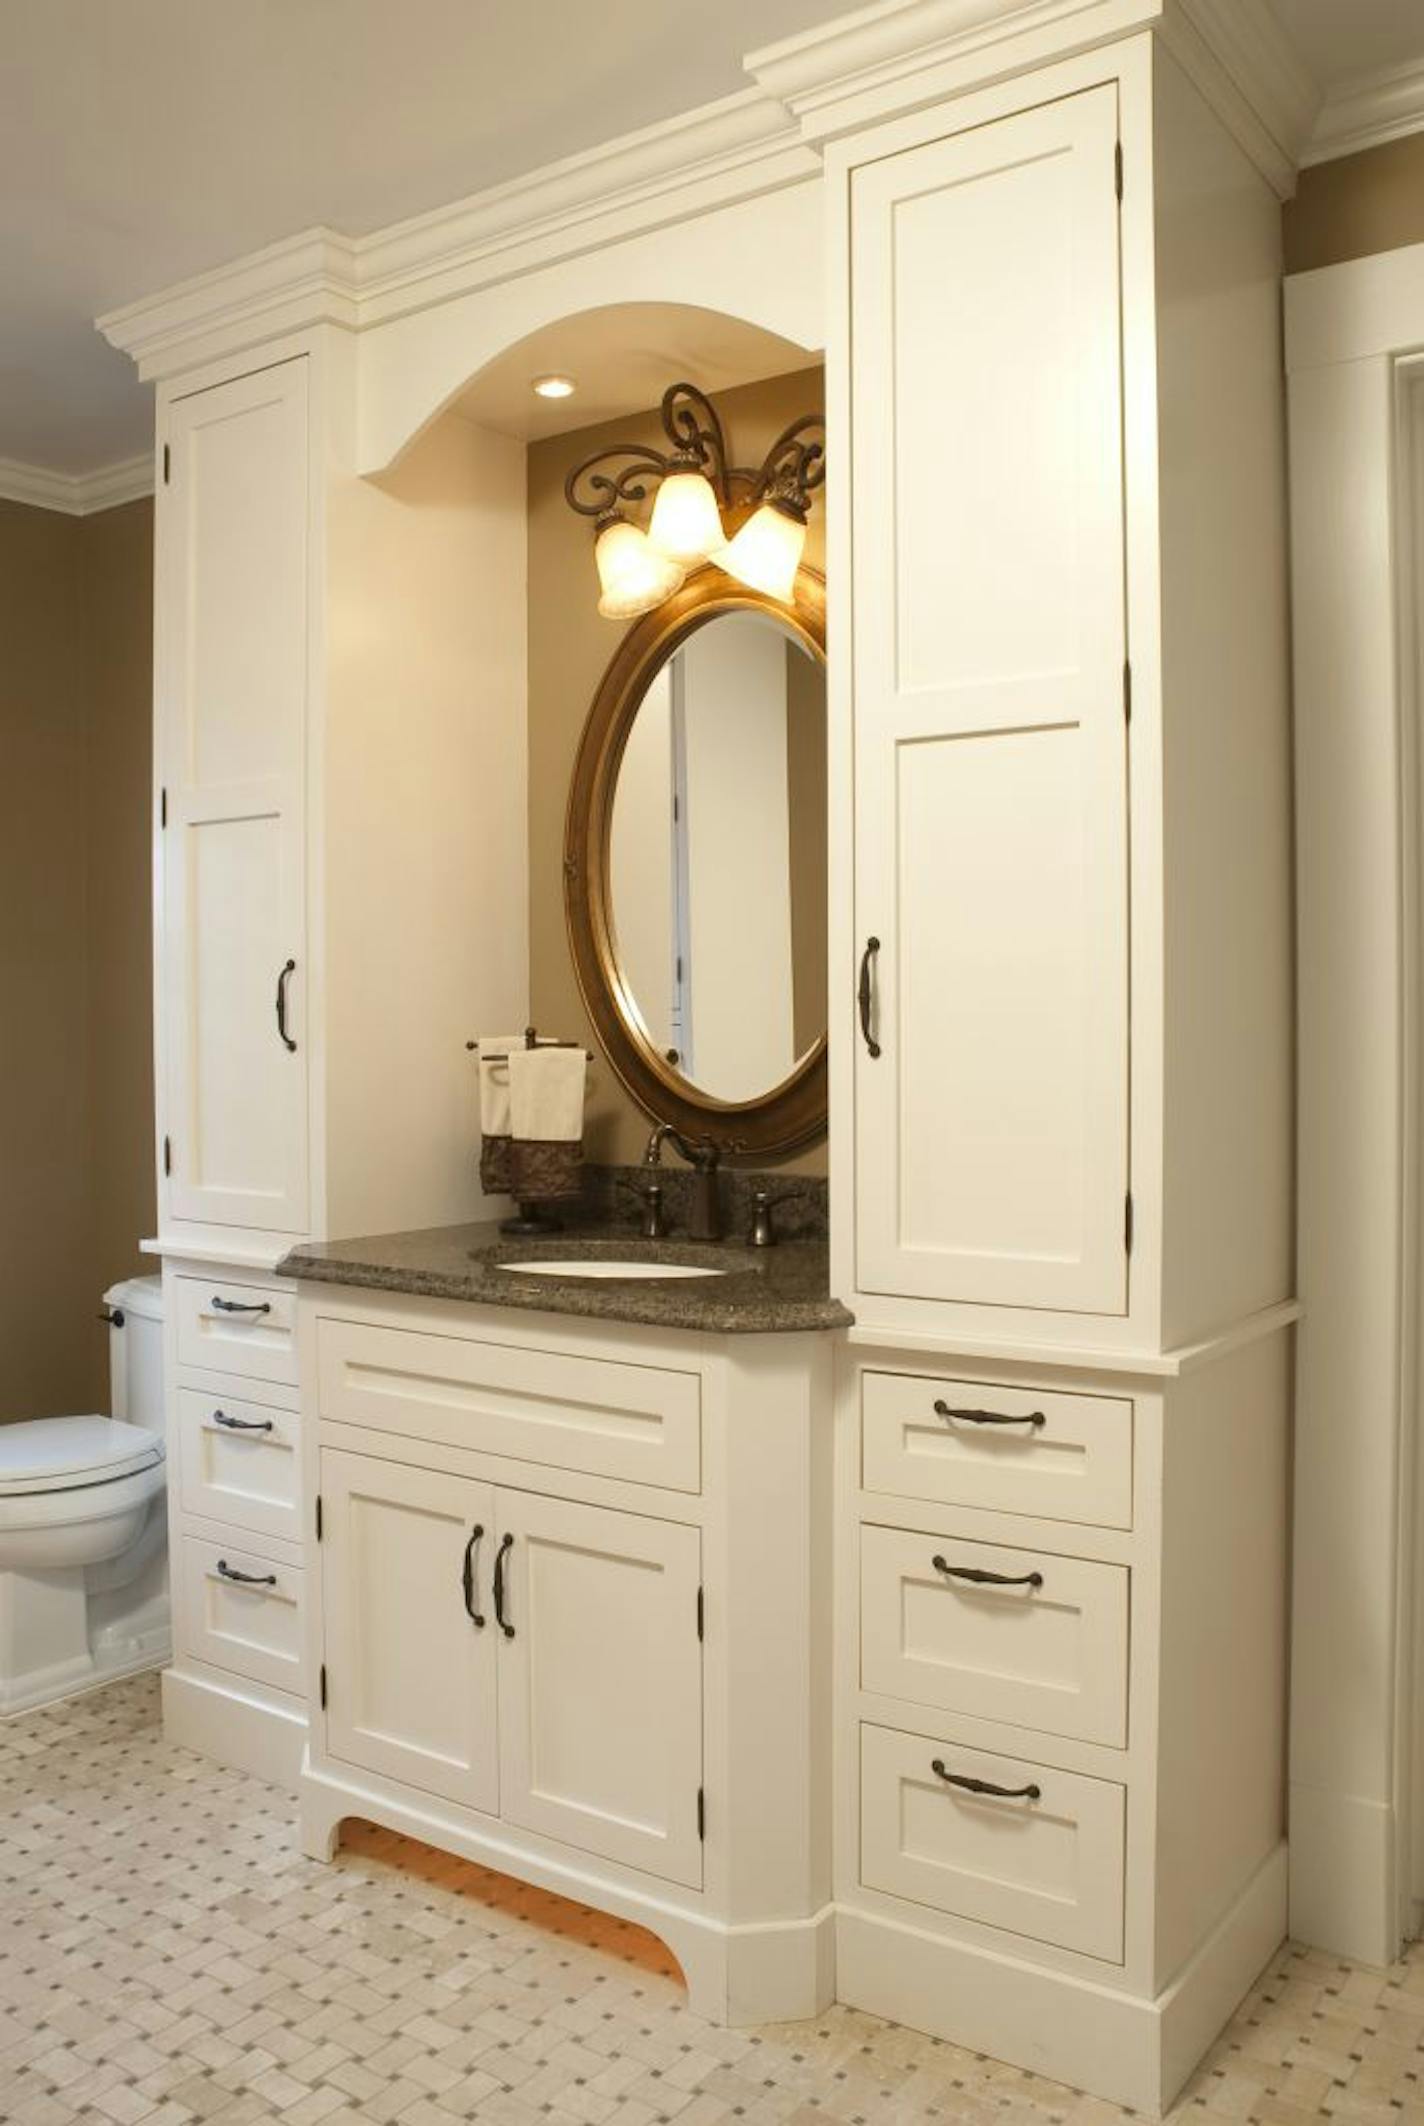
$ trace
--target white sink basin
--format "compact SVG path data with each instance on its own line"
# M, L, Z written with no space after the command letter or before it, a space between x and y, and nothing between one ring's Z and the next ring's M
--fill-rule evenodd
M606 1279L653 1281L719 1277L726 1274L721 1268L710 1266L603 1258L498 1262L497 1268L514 1274L563 1280L582 1279Z

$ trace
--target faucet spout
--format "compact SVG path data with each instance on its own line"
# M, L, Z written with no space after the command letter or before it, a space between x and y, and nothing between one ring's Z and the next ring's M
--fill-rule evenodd
M722 1237L720 1193L718 1182L720 1147L712 1138L688 1138L672 1123L660 1122L654 1127L647 1141L643 1162L646 1167L659 1167L664 1142L670 1139L692 1170L688 1199L687 1228L690 1238L715 1241Z

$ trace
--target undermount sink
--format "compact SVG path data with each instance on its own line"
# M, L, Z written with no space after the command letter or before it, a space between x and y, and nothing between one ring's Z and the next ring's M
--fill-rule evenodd
M500 1270L521 1275L560 1279L610 1279L648 1281L722 1277L726 1272L719 1267L662 1261L656 1262L599 1257L560 1260L506 1261L493 1265Z

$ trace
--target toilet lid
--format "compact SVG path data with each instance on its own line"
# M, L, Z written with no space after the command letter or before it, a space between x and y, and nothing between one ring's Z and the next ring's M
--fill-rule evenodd
M163 1442L155 1432L95 1414L32 1420L0 1426L0 1497L66 1489L112 1480L153 1466L163 1458Z

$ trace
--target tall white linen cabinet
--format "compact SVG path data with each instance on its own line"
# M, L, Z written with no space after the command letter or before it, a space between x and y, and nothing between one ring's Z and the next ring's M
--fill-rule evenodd
M749 57L743 93L447 209L356 240L319 229L103 321L159 385L156 856L161 1245L168 1289L178 1651L165 1702L179 1739L291 1777L305 1717L295 1289L270 1273L289 1241L453 1222L478 1210L466 1036L524 1020L526 864L523 446L469 412L482 380L564 363L558 331L625 308L630 361L696 345L764 350L764 375L825 353L828 399L832 1288L856 1315L835 1354L835 1503L810 1502L834 1551L834 1692L811 1694L807 1760L832 1769L835 1996L1151 2112L1168 2102L1285 1932L1286 1515L1293 1307L1292 920L1279 209L1308 111L1262 14L1209 0L885 0Z

